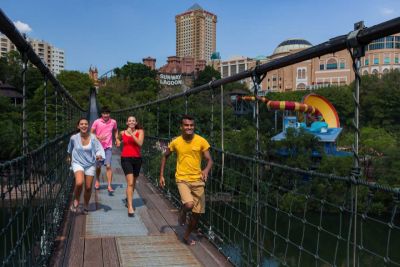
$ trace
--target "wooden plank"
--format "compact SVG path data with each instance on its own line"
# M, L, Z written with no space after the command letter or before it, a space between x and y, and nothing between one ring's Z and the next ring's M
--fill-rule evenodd
M84 257L83 266L86 267L95 267L102 266L103 264L102 242L101 238L96 238L92 239L85 239Z
M151 218L148 212L147 208L143 208L145 209L140 209L139 212L140 217L147 228L148 230L148 234L151 235L157 235L161 234L160 230Z
M173 228L180 239L183 237L184 232L186 228L179 225L177 221L178 215L177 209L160 194L156 193L158 192L152 188L154 186L144 177L139 177L140 181L137 186L138 190L142 197L146 199L146 205L151 207L150 214L156 213L160 213L165 221L169 225ZM219 252L217 248L210 243L207 239L203 238L198 240L197 245L188 247L189 249L198 260L205 266L232 266L232 264ZM199 237L194 238L199 239Z
M61 266L63 261L64 261L64 258L69 240L69 236L73 223L73 214L72 214L69 210L69 209L64 212L64 216L60 232L56 238L54 245L54 250L51 257L49 264L49 266Z
M68 245L67 251L65 255L63 266L79 267L83 266L84 252L84 240L82 237L84 233L86 216L81 214L75 214L72 228L70 238L69 236L70 241Z
M136 187L137 191L143 200L146 206L150 218L153 222L159 232L165 234L174 234L175 232L167 222L163 216L164 215L157 206L165 200L156 195L150 190L146 187L145 183L145 179L139 177Z
M103 262L103 266L106 267L118 267L120 266L120 262L117 249L116 242L115 238L102 238L102 242Z

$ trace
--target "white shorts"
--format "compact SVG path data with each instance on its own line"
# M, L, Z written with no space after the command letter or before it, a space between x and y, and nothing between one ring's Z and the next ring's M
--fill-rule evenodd
M75 163L72 163L72 166L71 166L74 173L78 171L84 171L84 174L90 176L95 176L96 168L96 166L91 166L85 169L81 166Z

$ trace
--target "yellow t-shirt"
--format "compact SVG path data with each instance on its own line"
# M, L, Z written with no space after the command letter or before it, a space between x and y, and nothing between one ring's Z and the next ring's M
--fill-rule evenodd
M175 174L176 180L182 180L191 182L193 181L197 181L201 179L201 161L203 152L209 149L210 145L204 138L196 134L190 142L185 141L182 136L175 138L168 146L171 152L176 152L177 156L176 172Z

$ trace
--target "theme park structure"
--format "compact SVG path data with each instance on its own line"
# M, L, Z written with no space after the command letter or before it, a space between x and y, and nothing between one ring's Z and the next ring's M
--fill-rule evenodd
M340 122L338 114L335 108L325 97L312 93L303 97L302 102L284 101L273 101L265 97L245 96L238 96L238 100L249 101L255 101L257 99L266 104L268 110L295 111L301 113L305 113L312 121L309 127L306 122L300 122L297 116L290 116L284 115L283 122L282 132L270 138L274 141L280 141L286 138L288 129L291 128L297 130L303 129L304 131L313 135L323 144L324 151L327 155L338 156L350 156L351 154L347 152L337 150L336 141L343 129L340 126Z

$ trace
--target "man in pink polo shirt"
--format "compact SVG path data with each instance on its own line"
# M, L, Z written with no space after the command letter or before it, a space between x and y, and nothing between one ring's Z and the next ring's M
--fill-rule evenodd
M105 151L105 158L103 162L98 162L96 169L96 176L95 189L99 189L100 185L99 178L101 171L101 166L104 165L106 166L106 172L108 183L108 192L111 193L114 191L111 185L112 179L111 156L112 158L112 139L113 133L117 141L118 133L117 124L115 120L110 118L110 109L107 107L103 107L101 114L101 118L95 120L91 128L91 132L96 135L97 139L99 140ZM119 146L119 144L116 145Z

